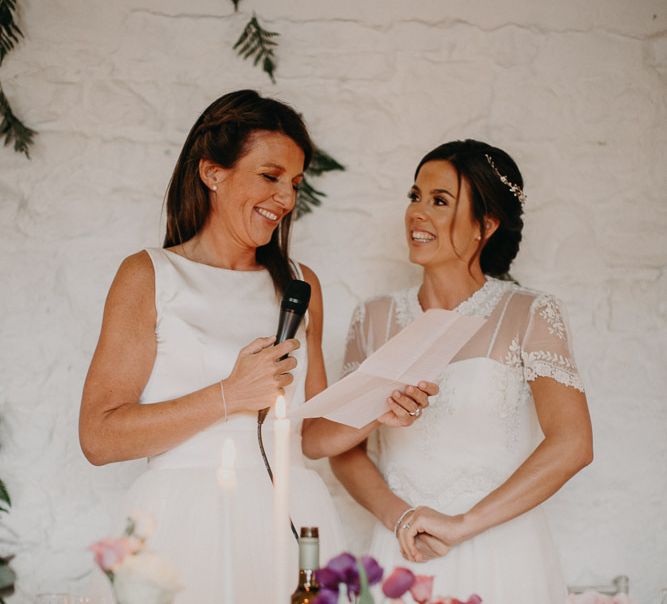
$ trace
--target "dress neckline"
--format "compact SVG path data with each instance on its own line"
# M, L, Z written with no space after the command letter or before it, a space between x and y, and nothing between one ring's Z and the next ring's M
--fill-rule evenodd
M157 248L164 252L171 258L175 257L181 260L185 263L208 269L215 271L223 271L227 273L244 274L254 274L265 275L269 271L265 268L246 270L241 270L215 266L196 261L174 251L164 248Z
M496 306L503 294L512 286L511 282L503 281L489 276L485 276L485 283L468 297L451 310L462 315L488 317ZM408 290L408 302L410 313L413 319L424 313L424 310L421 305L418 298L418 294L421 284Z

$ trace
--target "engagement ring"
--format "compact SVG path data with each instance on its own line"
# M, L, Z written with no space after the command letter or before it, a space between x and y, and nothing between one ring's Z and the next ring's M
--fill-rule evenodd
M409 415L415 417L419 417L421 414L422 413L422 409L421 408L417 408L417 409L411 412L408 412Z

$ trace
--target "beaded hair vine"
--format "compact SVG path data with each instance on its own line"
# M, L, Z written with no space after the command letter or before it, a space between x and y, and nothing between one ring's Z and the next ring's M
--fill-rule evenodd
M520 186L512 182L496 168L495 164L492 158L489 154L485 154L485 158L491 167L502 183L506 185L515 197L519 200L522 205L524 204L527 198Z

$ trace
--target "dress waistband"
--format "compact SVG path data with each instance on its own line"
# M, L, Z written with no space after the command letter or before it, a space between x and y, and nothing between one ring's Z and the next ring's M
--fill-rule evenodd
M264 464L258 443L256 430L219 429L213 430L209 429L200 433L169 450L161 454L148 458L149 469L185 468L190 467L215 468L220 467L223 461L223 448L228 440L234 444L235 457L233 466L237 469L244 469L263 468ZM305 462L301 447L301 437L299 432L293 430L290 434L289 447L290 466L296 466L305 467ZM270 424L263 428L263 441L268 460L273 467L274 450L273 433Z

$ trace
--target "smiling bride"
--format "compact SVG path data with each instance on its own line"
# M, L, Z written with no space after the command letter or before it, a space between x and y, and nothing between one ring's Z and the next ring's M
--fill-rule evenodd
M575 366L563 306L555 297L522 287L506 277L518 250L523 230L523 180L515 163L504 150L470 139L445 144L428 153L418 164L405 215L405 227L411 261L424 269L420 286L370 300L356 308L349 331L344 371L353 371L366 357L427 309L442 308L486 318L486 323L443 370L440 393L424 411L424 419L403 430L379 429L376 467L362 444L332 459L332 469L351 494L377 517L371 552L386 568L407 563L417 573L435 576L435 593L450 593L464 598L474 592L492 604L562 604L567 596L558 556L540 505L592 459L591 425L582 383Z

